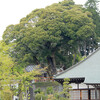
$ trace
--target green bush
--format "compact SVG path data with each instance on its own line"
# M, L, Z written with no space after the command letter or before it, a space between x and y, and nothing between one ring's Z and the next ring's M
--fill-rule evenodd
M40 88L39 88L35 90L34 93L41 93L42 92Z
M48 94L53 94L53 87L47 87L47 91L46 89L47 93Z
M48 98L42 93L38 93L37 95L36 93L35 100L46 100Z

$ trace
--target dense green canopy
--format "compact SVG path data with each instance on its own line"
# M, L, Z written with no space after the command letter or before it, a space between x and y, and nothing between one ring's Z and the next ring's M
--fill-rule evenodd
M14 49L10 50L10 55L16 60L14 61L18 63L18 68L20 67L24 67L30 64L41 64L41 66L48 66L48 75L52 75L56 73L56 68L59 67L64 67L66 68L70 66L80 60L81 53L86 55L86 52L90 53L90 47L94 47L96 40L96 35L94 31L95 30L95 26L91 17L91 13L87 11L83 11L85 10L80 6L74 4L73 0L64 0L64 1L57 3L54 4L45 8L46 9L37 9L33 11L28 15L25 18L21 19L19 24L15 25L11 25L7 27L3 35L3 39L7 44L11 43L15 43Z

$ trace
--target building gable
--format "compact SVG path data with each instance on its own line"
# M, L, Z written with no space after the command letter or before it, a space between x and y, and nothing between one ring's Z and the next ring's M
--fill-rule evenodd
M85 78L84 83L90 84L94 83L92 84L99 83L100 83L100 77L99 79L100 73L100 48L98 48L95 52L90 55L85 59L77 64L73 66L61 73L54 76L54 79L63 79L67 77L68 78Z

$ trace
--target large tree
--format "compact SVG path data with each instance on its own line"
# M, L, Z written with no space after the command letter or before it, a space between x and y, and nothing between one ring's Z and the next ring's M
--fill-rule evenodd
M79 55L81 51L81 50L86 51L86 48L91 46L92 45L92 40L96 39L95 38L95 31L94 33L95 26L92 21L90 12L84 12L82 7L74 4L75 3L71 0L64 0L64 1L57 3L47 7L44 9L37 9L33 11L28 15L25 18L21 19L20 23L16 25L12 25L8 26L4 33L3 38L3 39L7 44L11 43L15 43L14 49L10 50L11 54L11 55L20 66L24 67L30 64L41 64L41 66L48 66L48 73L50 76L56 73L56 68L66 66L66 68L70 66L79 60Z

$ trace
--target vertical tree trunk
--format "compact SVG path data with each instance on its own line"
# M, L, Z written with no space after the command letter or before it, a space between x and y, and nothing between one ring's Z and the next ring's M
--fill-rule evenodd
M55 55L53 53L52 58L52 59L55 71L56 71L56 64Z
M73 65L75 64L76 57L76 54L74 50L74 54L75 56L73 58L72 66Z
M19 100L23 100L22 96L22 92L20 92L19 95Z
M19 99L19 100L23 100L23 95L21 90L22 84L20 82L18 87L19 89L18 93Z
M49 75L52 77L55 73L56 75L56 70L55 61L53 57L49 56L47 57L48 65L48 69Z
M28 99L26 100L34 100L33 93L33 91L32 84L30 88L29 86L29 92Z
M78 44L78 51L80 55L80 46Z
M84 56L86 56L86 42L84 42Z

